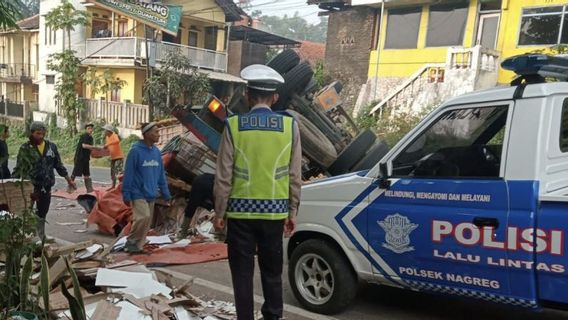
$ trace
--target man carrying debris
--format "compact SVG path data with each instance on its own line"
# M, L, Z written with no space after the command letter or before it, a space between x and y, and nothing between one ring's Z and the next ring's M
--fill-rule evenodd
M89 123L85 125L85 132L81 135L77 144L74 159L74 167L72 173L71 178L74 182L76 176L83 176L84 181L87 193L90 193L94 191L92 183L92 179L90 177L90 156L91 150L96 149L93 145L93 139L92 135L95 124Z
M133 221L131 230L126 243L125 250L131 253L142 253L144 245L146 241L146 236L151 224L155 200L158 195L158 188L160 189L162 196L165 200L169 201L171 197L165 177L165 173L160 151L155 145L159 140L159 132L155 122L141 124L142 128L143 140L139 141L133 145L127 157L122 187L123 199L125 204L132 207L133 213Z
M36 205L38 220L37 231L41 240L45 237L45 220L49 209L51 198L51 189L55 183L54 168L59 175L65 178L70 189L77 189L74 181L68 176L68 172L62 162L56 145L45 139L46 127L44 123L38 121L31 123L29 141L21 146L18 152L16 166L13 171L13 178L30 179L34 187L32 198Z
M295 230L295 217L299 203L301 184L301 149L298 125L292 117L271 111L270 106L277 101L276 87L285 80L274 70L264 65L251 65L242 70L241 77L248 81L247 99L252 107L250 113L231 116L223 133L217 160L214 190L216 215L215 224L216 229L223 229L225 215L228 219L227 224L227 238L229 262L232 276L238 320L250 320L254 318L253 289L254 256L257 252L265 301L261 310L265 320L282 319L283 307L282 286L283 251L282 235L290 236Z
M184 218L180 228L179 237L181 239L185 238L190 234L189 227L197 208L200 207L209 210L213 210L213 199L214 175L209 173L205 173L200 175L199 175L192 181L191 190L189 194L187 205L184 212Z
M104 148L108 150L110 155L111 161L111 166L110 170L111 174L112 185L110 189L112 189L116 186L117 178L118 174L122 173L123 169L123 160L124 156L120 144L120 140L118 136L114 131L114 127L110 124L106 124L103 128L105 131L105 143Z

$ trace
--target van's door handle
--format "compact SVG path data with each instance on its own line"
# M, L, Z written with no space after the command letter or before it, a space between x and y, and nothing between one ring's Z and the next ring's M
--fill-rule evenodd
M473 224L479 228L490 227L497 229L499 226L499 221L497 218L483 217L475 217L473 220Z

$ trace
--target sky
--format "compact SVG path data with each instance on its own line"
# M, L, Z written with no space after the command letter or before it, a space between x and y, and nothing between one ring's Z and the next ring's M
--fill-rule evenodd
M264 15L284 16L286 14L291 17L297 10L300 16L307 20L310 24L318 24L320 20L317 14L318 11L322 11L315 5L308 5L306 0L252 0L250 12L254 10L261 10Z

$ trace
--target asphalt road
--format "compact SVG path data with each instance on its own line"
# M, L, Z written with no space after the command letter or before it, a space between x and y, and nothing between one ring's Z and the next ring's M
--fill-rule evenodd
M568 319L568 312L547 309L536 311L515 308L457 297L443 296L407 291L374 285L362 284L357 297L352 305L343 312L329 317L313 314L303 310L294 297L288 284L287 266L284 267L284 287L285 317L290 320L319 319L394 319L407 320L430 319L450 320L459 319L502 319L545 320ZM83 209L73 201L54 197L48 219L47 234L72 242L94 239L108 243L113 241L114 237L99 233L94 226L85 227L82 223L87 216ZM233 301L231 278L227 260L208 263L178 266L169 266L168 270L179 273L180 276L191 276L195 278L191 291L195 294L207 300L211 299L227 301ZM256 307L260 309L262 298L262 292L258 270L255 279ZM75 225L62 225L57 223L76 222L81 224ZM105 174L104 169L100 174Z
M445 320L464 319L502 319L545 320L568 319L568 312L546 309L536 311L509 307L470 299L414 292L368 284L361 284L358 295L353 304L346 310L331 317L317 315L303 310L292 294L288 281L287 266L284 267L284 286L285 318L297 320L312 319L398 319L402 320L435 319ZM70 225L60 225L66 222L82 222L88 217L83 209L74 201L54 197L48 217L47 234L72 242L94 239L108 243L113 241L114 237L99 233L94 225L87 228L84 224ZM167 269L179 273L179 276L189 276L196 277L191 292L206 299L233 301L232 285L228 263L226 260L194 265L171 266ZM92 177L96 184L110 183L109 168L91 168ZM257 271L255 282L256 305L259 310L263 299L260 278ZM60 189L67 188L63 178L58 178L55 188ZM77 179L78 185L82 186L82 179ZM11 169L15 163L10 162ZM72 168L67 166L70 173Z

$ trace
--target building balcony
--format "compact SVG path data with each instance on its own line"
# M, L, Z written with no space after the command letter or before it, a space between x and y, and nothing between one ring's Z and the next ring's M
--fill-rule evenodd
M165 42L158 42L148 41L148 53L149 59L146 59L146 42L144 38L128 37L115 37L113 38L90 38L86 40L86 55L83 63L87 64L119 66L132 66L144 64L148 61L151 66L158 66L164 59L167 52L179 49L181 53L189 58L192 65L198 68L225 72L227 68L226 63L226 53L194 47Z
M15 63L0 63L0 82L25 83L31 83L35 80L37 80L37 70L36 65L31 64Z

